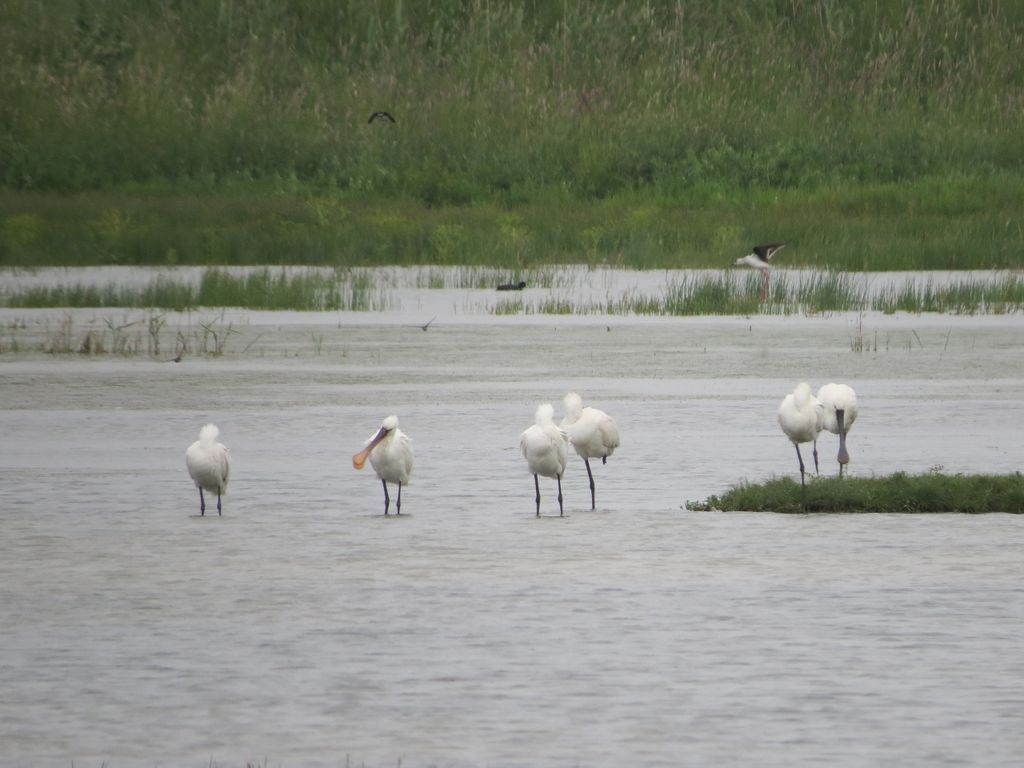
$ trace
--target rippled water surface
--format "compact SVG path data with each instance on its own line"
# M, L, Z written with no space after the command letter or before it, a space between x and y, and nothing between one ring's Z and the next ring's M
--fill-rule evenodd
M418 312L383 315L240 313L227 356L163 360L0 354L0 765L130 765L493 765L1009 766L1024 763L1024 520L1019 516L794 516L687 512L683 507L738 482L795 473L796 457L774 421L778 402L798 382L847 381L857 388L862 413L849 438L853 472L1018 472L1024 457L1024 337L1020 318L862 317L636 320L624 318L440 318L424 333ZM559 402L568 388L617 417L623 446L605 466L595 465L598 510L591 512L584 465L573 455L564 487L567 515L558 519L553 481L541 481L543 518L534 518L533 486L517 447L539 401ZM413 484L404 489L402 518L383 517L383 494L371 471L355 472L349 459L387 414L397 413L417 452ZM224 516L198 517L198 496L184 468L184 450L208 420L216 421L234 460ZM823 470L833 472L834 441L822 438ZM866 354L851 350L854 333L875 342Z

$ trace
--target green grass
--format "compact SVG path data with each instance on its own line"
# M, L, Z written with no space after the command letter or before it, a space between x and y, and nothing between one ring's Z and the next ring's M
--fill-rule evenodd
M9 0L0 14L0 266L123 264L482 265L514 271L545 264L576 262L644 268L721 266L760 240L790 239L787 264L848 270L1020 267L1024 247L1024 220L1019 203L1024 182L1024 67L1024 5L993 0L880 0L870 3L806 0L769 3L723 3L464 0L412 3L401 0L228 0L216 3L104 2ZM389 109L399 122L366 124L375 109Z
M643 269L729 266L755 242L786 237L792 244L778 255L778 264L850 271L1013 268L1021 265L1024 252L1024 223L1019 202L1023 185L1007 175L961 184L963 208L942 214L923 211L919 202L939 185L932 179L876 188L880 197L865 199L866 188L790 190L771 195L747 194L690 205L662 198L653 190L639 191L597 203L562 194L506 207L489 201L435 208L413 198L388 199L366 198L349 191L322 192L268 184L227 186L211 190L185 185L136 189L121 187L74 195L0 189L0 266L169 265L320 265L327 266L434 265L500 269L510 274L550 264L579 263ZM983 195L989 206L976 210L971 195Z
M742 188L798 188L836 181L901 182L933 172L1010 166L1020 161L1020 52L1024 11L1016 2L925 0L852 4L829 0L758 4L681 4L672 0L585 2L578 0L407 3L400 0L249 0L168 6L162 3L9 0L0 12L2 178L7 187L69 191L151 180L295 179L343 189L411 196L432 205L460 205L477 199L514 200L559 187L578 197L599 201L640 187L657 187L676 197ZM384 107L397 116L398 125L366 124L369 113Z
M694 511L756 511L790 513L986 513L991 512L1024 513L1024 477L1019 473L1011 475L949 475L933 472L919 475L897 473L887 477L857 478L816 478L809 482L805 490L791 478L780 478L761 483L740 484L720 496L712 496L703 502L687 502L687 508Z

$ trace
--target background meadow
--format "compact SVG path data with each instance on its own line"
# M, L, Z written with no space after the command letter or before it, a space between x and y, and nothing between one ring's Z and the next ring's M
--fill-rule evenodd
M1024 78L1018 60L1024 37L1024 8L1015 2L927 0L849 4L827 0L780 0L771 3L442 1L429 3L232 0L207 4L12 0L0 12L0 265L185 264L481 264L517 269L569 262L644 268L721 266L759 240L791 239L787 264L853 270L1001 268L1019 266L1024 237L1020 206L1024 124ZM395 115L396 124L367 119L378 108Z

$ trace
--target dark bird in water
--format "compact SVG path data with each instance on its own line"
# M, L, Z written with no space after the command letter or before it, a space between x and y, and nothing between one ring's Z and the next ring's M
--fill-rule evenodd
M375 120L380 119L392 123L396 122L393 116L388 111L374 111L369 118L368 124L373 123Z
M496 290L501 291L523 290L526 286L526 281L521 281L517 283L509 283L501 284L497 286Z
M763 278L761 299L762 303L767 300L769 285L769 279L770 261L776 253L788 244L788 242L777 243L754 246L753 252L735 261L734 266L747 266L759 270Z

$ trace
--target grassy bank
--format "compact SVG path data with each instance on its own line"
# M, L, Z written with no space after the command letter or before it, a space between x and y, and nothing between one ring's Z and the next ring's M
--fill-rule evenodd
M991 512L1024 513L1024 475L948 475L933 472L920 475L895 474L887 477L857 478L816 478L803 490L798 482L788 478L780 478L757 484L740 484L721 496L712 496L703 502L687 502L687 508L694 511L755 511L793 513L983 513Z
M81 194L0 190L0 266L308 264L330 266L439 264L492 265L516 270L566 262L645 269L729 266L756 242L787 239L792 243L776 257L779 264L853 271L1010 268L1020 266L1024 252L1024 218L1019 203L1024 186L1011 176L923 180L898 184L866 184L852 188L752 191L725 199L667 200L650 190L627 193L608 200L588 201L553 192L538 200L509 207L487 202L435 208L413 198L363 198L353 192L324 193L283 183L234 184L211 188L194 185L107 189Z
M659 0L637 3L371 0L366 2L232 0L206 4L11 0L0 11L0 265L79 264L487 264L516 267L566 262L605 263L642 268L719 265L759 240L790 239L790 263L849 270L1013 267L1024 250L1020 196L1024 174L1024 72L1017 62L1024 43L1024 7L1014 3L923 0L861 4L808 0L766 4L712 4ZM398 122L366 121L378 108L390 111Z

